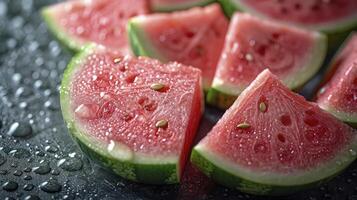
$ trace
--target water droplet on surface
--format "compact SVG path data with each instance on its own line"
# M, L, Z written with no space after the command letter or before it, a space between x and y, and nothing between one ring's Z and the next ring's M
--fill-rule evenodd
M18 148L18 149L11 150L9 153L9 155L19 159L23 158L27 158L31 156L31 153L27 150L22 148Z
M26 167L22 170L25 172L31 172L33 170L29 167Z
M25 184L23 187L24 190L27 191L31 191L34 187L34 185L32 184Z
M24 173L23 172L19 170L15 170L13 173L14 176L20 176Z
M32 133L32 128L30 124L24 122L18 123L20 122L16 122L12 124L11 125L7 133L7 135L9 135L15 137L26 137L31 135Z
M0 166L4 164L7 160L5 156L0 153Z
M51 170L51 169L48 163L46 162L42 162L40 165L40 166L33 167L32 171L37 174L43 175L48 174Z
M58 148L57 147L52 145L49 145L45 147L45 151L52 153L56 153L58 150Z
M16 182L12 181L7 181L2 185L2 189L8 191L14 191L18 188L18 184Z
M62 188L62 187L57 181L53 179L49 179L49 180L44 182L40 184L40 189L45 192L49 193L53 193L60 192Z
M351 156L356 156L357 154L357 152L355 150L351 149L349 149L349 152Z
M32 180L32 177L30 175L26 175L26 177L25 175L23 179L26 180Z
M50 175L55 175L56 176L60 174L60 171L56 169L53 169L50 173L52 174Z
M41 200L38 196L34 195L29 195L25 197L24 200Z
M72 171L70 172L81 170L83 165L82 161L78 158L74 158L68 157L69 158L65 158L58 161L57 166L67 171Z
M45 153L41 151L36 151L35 154L36 155L40 157L46 156L45 155Z

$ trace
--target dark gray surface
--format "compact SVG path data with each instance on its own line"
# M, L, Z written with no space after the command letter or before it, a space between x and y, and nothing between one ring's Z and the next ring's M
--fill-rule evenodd
M102 169L88 160L70 138L63 122L59 107L58 90L63 71L71 56L70 52L65 52L54 38L49 34L45 25L39 16L38 11L42 6L55 2L44 0L0 0L0 144L0 199L11 197L17 199L35 199L36 196L42 199L266 199L243 194L237 191L218 186L191 167L187 171L182 184L173 186L150 186L128 182ZM349 169L329 183L312 190L306 191L287 197L277 198L294 200L303 199L325 199L352 200L357 199L357 162ZM219 117L221 113L212 108L207 108L200 132L201 136L205 134ZM318 81L316 77L304 91L305 96L311 96L312 89Z

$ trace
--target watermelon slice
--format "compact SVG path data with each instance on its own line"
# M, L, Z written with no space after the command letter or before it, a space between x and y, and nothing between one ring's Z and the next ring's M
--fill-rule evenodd
M356 159L357 151L357 132L328 113L320 109L316 104L307 102L303 97L292 92L273 75L267 69L260 74L238 98L233 105L224 115L206 137L195 146L191 158L192 162L196 165L206 174L221 184L244 191L248 193L264 195L279 195L291 193L327 180L340 172Z
M221 58L218 64L216 73L213 81L212 88L209 92L207 99L208 103L224 108L229 107L240 93L253 81L260 72L268 68L282 80L291 89L296 89L302 86L306 82L318 71L322 64L326 53L327 45L326 36L315 31L309 31L286 25L268 20L263 20L248 14L243 14L237 13L233 17L227 34L223 51Z
M219 0L227 14L232 15L236 9L237 10L246 11L261 16L296 25L301 26L315 30L323 31L327 33L332 33L345 31L357 26L357 0L313 0L309 1L293 0L286 1L282 0Z
M177 61L187 65L191 65L202 70L203 84L205 89L209 88L215 72L216 66L222 50L225 36L228 25L228 21L223 14L218 4L214 4L203 8L195 8L185 11L181 11L168 14L158 14L136 17L129 21L129 35L133 51L137 55L141 55L156 58L164 62L171 61Z
M203 109L201 81L200 71L191 67L187 67L177 63L162 64L158 61L147 58L131 58L127 56L123 57L118 53L107 50L103 47L95 47L91 46L72 60L65 72L61 89L61 105L64 118L72 134L79 142L80 146L94 158L99 161L119 175L132 181L155 184L165 184L175 183L179 181L197 129Z
M158 12L168 12L178 10L182 10L197 6L203 6L213 2L215 2L215 0L150 0L152 10Z
M50 29L59 40L72 50L77 51L86 44L92 42L127 53L129 52L127 37L126 26L128 19L134 16L147 13L149 5L143 0L127 1L129 0L102 0L98 1L94 0L77 0L75 1L69 1L46 7L42 11L42 15Z
M326 110L334 115L341 120L351 124L355 126L357 125L357 33L353 33L345 43L337 55L333 60L324 84L317 96L318 97L317 101L320 107Z

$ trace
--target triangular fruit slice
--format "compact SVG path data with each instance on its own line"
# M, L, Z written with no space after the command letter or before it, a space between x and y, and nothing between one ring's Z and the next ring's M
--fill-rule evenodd
M206 5L215 1L216 0L150 0L152 10L158 12L168 12L178 10L182 10L190 8L196 6L202 6Z
M213 82L212 87L208 95L207 100L210 104L217 105L222 108L226 108L230 106L236 98L256 77L264 69L268 68L282 80L291 89L296 89L300 87L314 75L322 65L326 52L327 46L326 37L318 32L305 30L267 20L263 20L248 14L244 14L236 13L233 17L226 37L225 44L217 69Z
M63 115L71 133L79 142L81 147L92 156L121 176L127 179L139 182L155 184L166 184L175 183L179 181L195 135L203 109L201 81L201 74L199 70L191 67L187 67L177 63L162 64L158 61L147 58L138 58L124 57L117 53L107 50L102 47L89 47L72 60L65 72L61 88L61 104Z
M91 42L92 42L127 53L129 52L129 47L127 37L126 27L128 19L134 16L147 13L149 6L146 2L146 0L137 0L133 1L123 0L102 0L98 1L92 0L78 0L74 1L69 1L46 7L42 10L42 14L46 22L50 29L58 39L71 49L77 52L83 46Z
M136 17L129 21L129 35L133 51L137 55L141 55L156 58L164 62L171 61L177 61L184 64L193 66L202 70L203 84L205 89L209 88L216 69L216 66L222 50L225 36L228 26L228 21L223 14L218 4L214 4L203 8L195 8L185 11L180 11L168 14L158 14Z
M355 126L357 125L357 33L355 33L350 36L334 59L329 70L328 70L326 79L317 97L317 101L320 107L326 110L334 115L341 120L351 124Z
M357 26L357 1L353 0L337 0L315 1L311 1L291 0L287 1L281 0L237 0L219 0L227 13L227 14L232 15L235 10L243 10L261 16L304 27L329 33L345 31Z
M192 162L196 165L206 174L221 184L244 191L248 193L264 195L281 195L290 193L318 184L329 179L340 172L356 159L357 152L357 135L356 131L338 120L332 115L320 109L316 104L308 102L301 96L291 91L279 81L277 77L265 69L238 98L235 102L203 140L195 147L191 156Z

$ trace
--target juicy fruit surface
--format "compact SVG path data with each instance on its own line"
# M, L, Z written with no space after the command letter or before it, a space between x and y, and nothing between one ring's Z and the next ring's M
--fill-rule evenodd
M89 0L90 1L83 0L78 1L70 1L52 6L50 9L53 9L53 17L57 26L62 27L63 31L67 32L71 36L81 40L81 43L93 42L115 49L128 49L126 26L128 19L134 16L148 13L148 6L145 0L137 0L128 2L127 0L103 0L99 1Z
M109 145L114 142L128 147L131 152L160 157L171 156L178 157L183 149L185 139L192 137L195 133L194 129L198 126L198 121L190 123L193 118L199 119L201 114L201 97L200 74L198 70L175 63L163 65L156 61L149 59L124 57L111 52L95 52L84 59L79 69L72 75L71 82L64 89L70 94L70 111L74 116L75 123L89 135Z
M260 72L267 68L280 77L291 88L297 87L304 83L300 80L307 80L311 75L306 74L299 80L295 80L296 76L301 75L306 68L310 64L315 46L315 38L318 33L306 31L260 19L247 14L235 14L232 19L221 58L219 62L213 84L213 88L217 85L223 84L223 86L228 85L235 88L233 91L224 91L230 94L237 95L252 81L253 81ZM319 66L309 66L311 68L317 68L312 71L316 71ZM324 52L321 52L323 58ZM299 81L299 85L295 84Z
M228 27L228 21L217 4L203 8L194 8L186 11L182 11L170 14L156 14L138 18L133 20L134 24L147 35L149 41L139 41L143 43L149 42L156 50L160 55L161 60L166 61L177 61L187 65L190 65L201 69L205 88L210 86L216 67L219 58L223 47L226 31ZM149 55L154 57L159 55Z
M327 78L326 82L320 91L317 102L323 108L330 107L330 109L336 109L337 112L341 112L353 114L357 114L357 33L351 36L346 45L334 60Z
M317 105L308 102L302 97L290 91L274 76L265 70L257 79L239 98L212 130L198 145L203 146L212 153L238 166L259 172L285 174L287 175L305 171L319 166L331 160L341 152L348 151L347 146L356 140L353 130L336 119L331 115L321 110Z
M349 17L357 16L357 1L353 0L313 0L309 1L291 0L287 1L281 0L278 1L274 0L260 1L262 0L232 0L235 1L240 2L248 7L272 18L284 21L293 22L298 24L311 25L321 24L322 25L332 22L337 22Z

